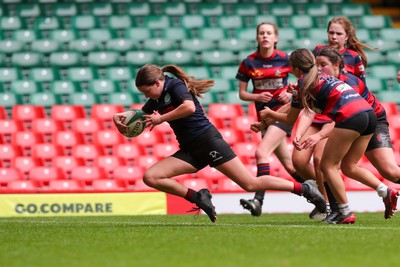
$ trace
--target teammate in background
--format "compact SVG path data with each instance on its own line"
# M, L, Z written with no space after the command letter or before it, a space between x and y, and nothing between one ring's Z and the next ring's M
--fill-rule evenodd
M373 48L359 41L356 35L355 29L351 22L348 18L344 17L335 17L329 21L327 29L328 39L328 46L336 48L344 57L345 67L346 71L358 77L365 83L365 69L367 66L367 57L364 49L376 50L376 48ZM327 46L324 45L319 45L315 47L313 52L315 57L316 53L322 48Z
M364 48L372 50L377 50L359 41L356 35L355 29L350 20L345 17L335 17L329 21L327 29L328 41L328 46L324 45L319 45L314 48L313 52L315 57L319 50L325 47L331 47L335 48L344 56L345 70L361 79L366 84L365 73L365 69L367 66L367 57ZM329 200L329 207L332 213L335 213L339 211L338 206L330 189L328 183L325 182L323 187L320 182L324 180L319 171L319 167L320 155L317 150L313 161L315 169L316 177L317 182L321 191ZM293 162L296 168L302 168L305 161L303 157L305 152L294 151ZM312 125L319 127L330 121L328 118L319 114L316 114ZM310 218L317 217L321 217L315 209L310 214Z
M160 68L155 65L146 64L137 73L135 83L137 88L146 98L150 98L141 109L146 113L146 126L151 130L156 126L166 121L171 125L181 148L172 155L161 160L148 168L144 174L143 181L149 186L161 191L179 196L197 205L197 210L202 209L209 217L211 221L215 222L217 218L214 206L211 201L211 192L207 189L202 189L198 192L183 185L171 178L183 174L194 173L208 165L215 168L238 184L246 191L276 190L289 191L295 194L304 196L307 200L315 205L323 212L326 208L325 201L314 183L310 180L303 183L293 182L276 177L266 175L258 178L254 177L234 153L231 148L224 140L219 132L205 115L197 97L207 92L213 84L213 80L198 80L188 75L179 67L175 65L170 65ZM122 123L125 119L120 112L113 117L117 129L122 133L126 132L127 126ZM175 76L175 79L164 74L169 73Z
M321 170L339 204L339 214L328 223L340 224L355 223L355 216L350 209L343 181L339 169L347 176L359 181L376 190L379 196L383 198L385 206L385 218L391 218L397 205L398 192L386 186L368 170L357 166L358 162L364 153L369 143L377 125L377 118L374 111L368 102L359 95L352 87L332 76L319 72L313 55L308 49L297 49L291 53L289 59L293 74L299 78L297 85L293 90L294 97L292 101L291 108L287 113L280 113L267 108L260 112L261 119L267 118L294 124L302 108L312 116L317 112L328 116L336 123L326 143L321 161ZM306 141L297 145L300 149L306 149L310 146Z
M290 68L288 60L288 56L286 53L276 49L276 45L278 41L278 27L273 23L266 22L258 24L256 32L256 40L258 44L258 49L242 61L239 67L236 77L239 81L239 98L246 101L255 101L255 105L257 113L267 106L273 110L277 110L290 101L291 95L287 91L288 74L290 73ZM270 157L273 152L287 171L296 181L301 182L305 180L297 174L292 162L292 160L285 137L290 136L293 126L286 125L278 122L267 127L262 133L262 139L255 153L257 166L257 176L270 175ZM265 191L257 191L253 199L241 199L240 203L244 208L249 210L253 216L260 216L262 212L262 207L265 195ZM254 88L252 92L248 92L248 84L251 79Z
M397 164L394 154L389 132L389 124L387 120L386 113L384 108L376 97L360 79L349 73L340 71L344 69L344 60L343 55L333 48L323 48L317 52L316 62L319 70L329 75L331 75L348 84L364 98L371 106L374 110L377 117L377 126L373 136L367 146L365 154L367 158L384 178L395 183L400 183L400 168ZM396 193L394 189L392 193Z

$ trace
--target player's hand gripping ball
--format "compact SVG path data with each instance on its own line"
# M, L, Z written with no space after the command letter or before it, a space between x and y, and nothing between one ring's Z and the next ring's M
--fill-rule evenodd
M113 119L116 126L120 133L129 138L138 136L139 135L143 132L146 126L144 114L146 114L140 109L135 109L133 110L127 111L120 113L115 114Z

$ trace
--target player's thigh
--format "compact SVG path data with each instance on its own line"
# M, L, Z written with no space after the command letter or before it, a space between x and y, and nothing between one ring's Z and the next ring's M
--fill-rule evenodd
M159 177L160 179L165 178L169 178L183 174L192 173L196 172L197 170L194 166L187 162L181 159L171 156L169 156L159 161L147 169L145 173L145 176L150 177Z

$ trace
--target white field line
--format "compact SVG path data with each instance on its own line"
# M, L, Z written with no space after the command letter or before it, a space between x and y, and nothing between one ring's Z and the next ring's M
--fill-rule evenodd
M357 226L357 224L351 225L331 225L322 223L319 225L284 225L262 224L258 224L250 223L252 224L229 223L214 223L216 224L208 223L174 223L152 222L134 222L130 221L122 222L116 222L108 221L110 222L98 221L84 221L85 224L102 225L122 225L145 226L192 226L227 227L255 227L278 228L305 228L303 229L312 228L327 228L332 229L336 228L340 229L373 230L381 230L400 231L400 227L392 227L394 226L385 227ZM42 220L38 221L36 220L32 221L20 220L8 219L0 220L0 226L2 222L9 223L18 223L45 224L73 224L73 222L63 222L51 220L52 221Z

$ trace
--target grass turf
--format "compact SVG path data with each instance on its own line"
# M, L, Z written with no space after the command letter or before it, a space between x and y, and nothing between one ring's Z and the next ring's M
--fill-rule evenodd
M194 267L201 266L213 267L228 266L327 266L394 266L398 264L398 256L400 236L400 220L395 217L389 220L385 220L382 213L357 213L357 222L353 225L328 225L308 219L307 214L264 214L260 217L253 217L247 214L235 215L220 215L216 224L211 223L205 215L201 215L195 220L192 215L160 216L80 217L0 218L0 266L10 267L21 266L55 266L59 267L86 266L91 267L114 266L169 266L173 267L186 266Z

